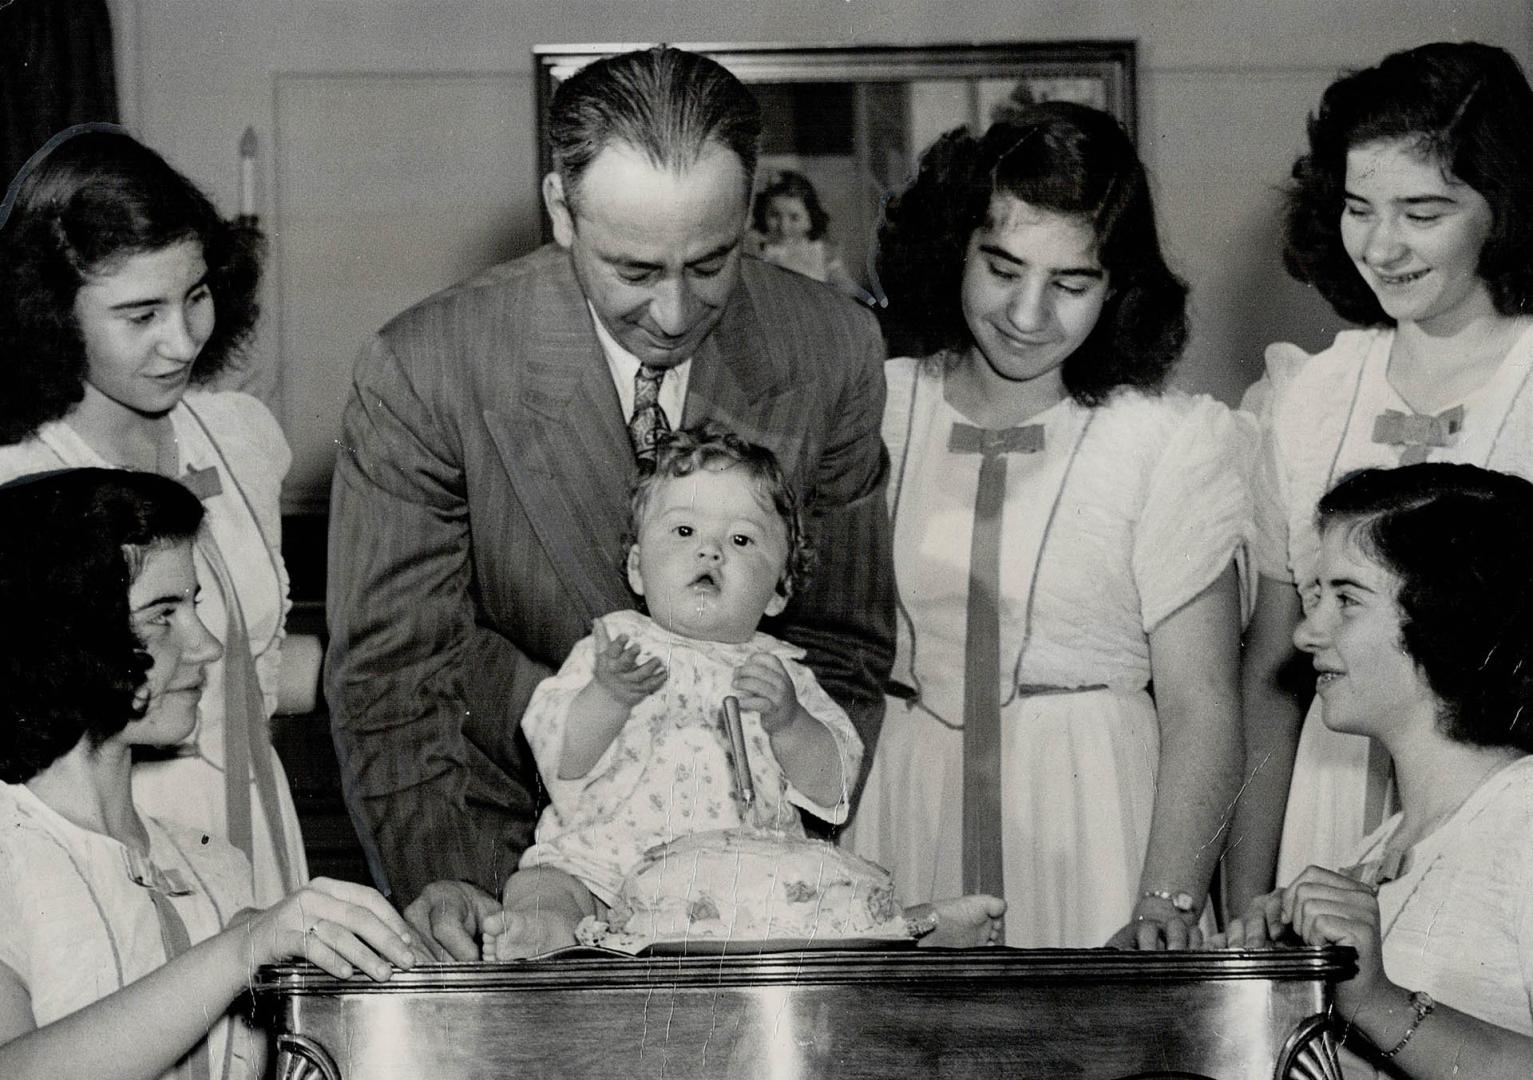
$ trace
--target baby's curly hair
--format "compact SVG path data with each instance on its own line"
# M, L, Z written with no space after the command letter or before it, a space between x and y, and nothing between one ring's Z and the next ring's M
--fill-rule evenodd
M0 612L8 613L0 628L0 782L24 783L84 740L96 747L145 711L135 700L152 660L133 629L128 594L148 552L173 544L191 542L203 518L202 504L180 483L154 474L93 467L39 474L0 487Z
M1378 65L1340 78L1325 91L1319 109L1308 119L1308 151L1293 164L1285 227L1284 263L1293 278L1314 286L1342 318L1364 326L1393 324L1346 251L1341 236L1348 151L1370 143L1404 141L1487 199L1494 222L1480 254L1478 270L1500 315L1511 316L1533 312L1533 89L1514 58L1503 49L1478 43L1433 43L1386 56Z
M1402 645L1439 700L1438 726L1457 742L1533 752L1533 583L1526 560L1533 545L1533 482L1466 464L1426 463L1392 469L1370 469L1348 475L1320 500L1317 515L1322 531L1343 527L1362 552L1399 579L1397 603L1402 614Z
M1109 113L1068 102L1044 102L1020 106L978 138L962 128L943 134L922 156L915 181L886 203L878 235L877 270L888 300L885 331L920 355L966 352L974 340L961 307L965 264L972 234L989 222L994 199L1009 195L1035 208L1079 219L1091 226L1101 266L1107 271L1110 291L1093 331L1061 368L1066 391L1080 404L1102 404L1120 385L1159 391L1181 354L1188 336L1185 284L1170 271L1161 252L1147 175L1126 132Z
M224 220L200 190L153 151L113 125L88 124L59 133L21 170L6 196L8 213L0 227L0 446L23 441L48 421L58 419L83 398L88 362L74 308L77 293L91 276L110 273L125 259L192 240L200 245L216 315L214 329L192 366L191 382L204 385L232 361L253 332L259 313L258 292L265 241L259 229L243 220Z
M787 534L787 556L777 590L787 598L804 585L813 567L813 552L804 532L800 500L785 476L774 454L769 448L746 441L716 422L707 421L669 434L658 446L652 468L643 468L630 498L630 524L624 551L636 543L639 528L654 492L662 482L681 478L715 466L722 470L743 469L746 479L751 482L762 505L771 508L783 523Z

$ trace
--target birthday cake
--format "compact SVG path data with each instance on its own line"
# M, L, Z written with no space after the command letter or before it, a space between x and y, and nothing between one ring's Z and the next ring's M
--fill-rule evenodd
M617 947L696 939L824 941L830 939L910 939L912 931L895 896L891 875L879 866L825 842L750 830L717 830L688 836L651 848L629 872L608 920L586 923L578 935L586 943Z

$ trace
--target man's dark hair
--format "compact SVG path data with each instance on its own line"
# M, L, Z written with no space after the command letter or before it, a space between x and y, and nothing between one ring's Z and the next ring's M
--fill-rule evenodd
M738 78L712 59L665 45L595 60L563 82L556 91L550 108L549 133L554 163L572 209L578 205L579 186L585 170L603 150L618 143L634 148L656 166L679 174L694 165L710 146L717 145L736 154L744 173L742 200L748 198L757 159L761 125L759 104Z

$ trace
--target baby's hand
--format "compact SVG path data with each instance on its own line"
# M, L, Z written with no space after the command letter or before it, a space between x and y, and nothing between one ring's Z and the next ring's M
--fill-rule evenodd
M593 673L595 682L618 704L630 708L658 690L667 681L668 671L656 657L639 664L639 648L624 635L609 639L601 618L593 619Z
M761 652L754 654L735 671L732 688L740 692L739 704L741 709L759 712L763 729L770 735L788 728L797 717L800 707L793 684L781 660L769 653Z

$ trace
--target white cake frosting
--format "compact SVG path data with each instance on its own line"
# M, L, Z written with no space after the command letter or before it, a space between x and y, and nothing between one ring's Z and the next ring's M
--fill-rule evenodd
M693 938L727 938L737 940L868 938L904 938L911 934L895 896L891 875L880 867L826 842L746 830L720 830L694 834L650 849L628 874L609 922L611 930L640 940L659 941Z

